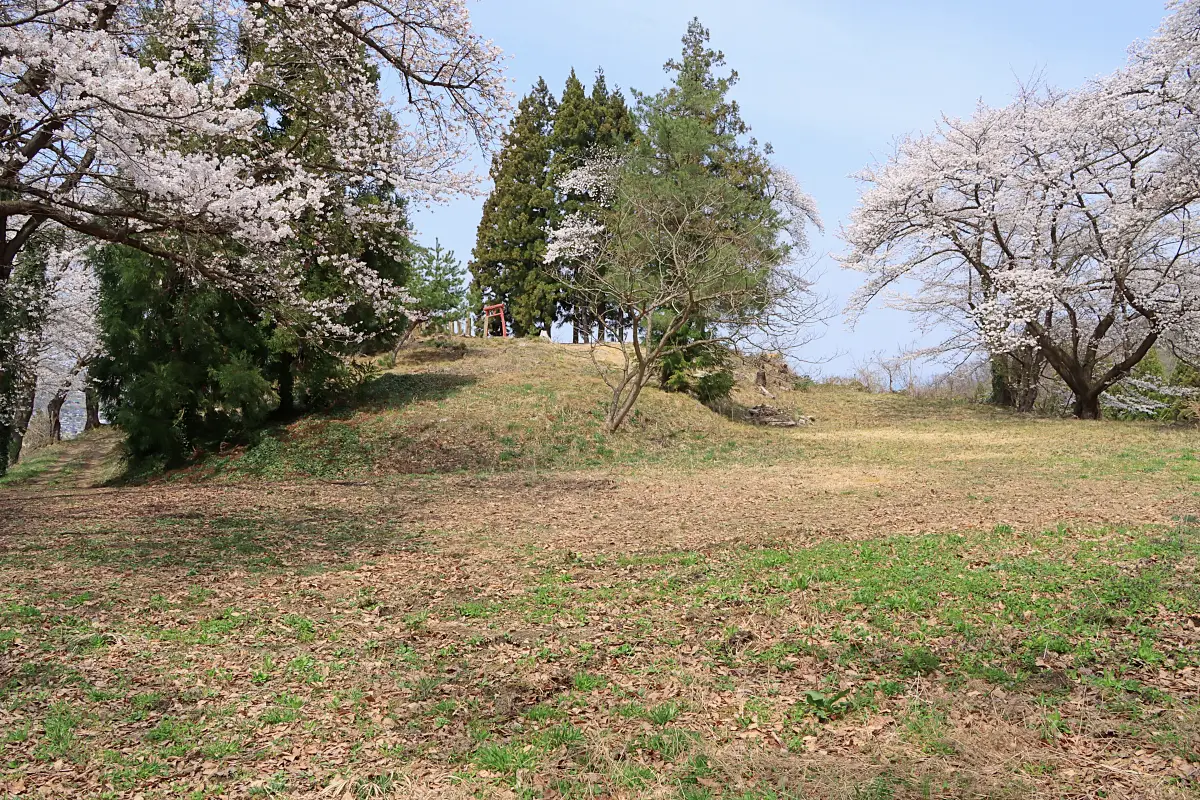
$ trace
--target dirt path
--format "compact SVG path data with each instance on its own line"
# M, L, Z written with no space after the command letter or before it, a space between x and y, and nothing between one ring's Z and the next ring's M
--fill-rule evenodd
M113 478L117 455L122 439L120 433L108 428L104 428L32 453L10 469L6 482L0 485L0 496L12 503L14 498L32 501L65 491L85 491L104 484Z

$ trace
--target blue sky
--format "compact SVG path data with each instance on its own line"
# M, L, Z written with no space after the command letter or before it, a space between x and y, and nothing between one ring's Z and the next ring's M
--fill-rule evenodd
M859 186L852 176L869 163L887 156L898 137L931 129L941 114L968 115L978 100L1001 105L1011 97L1016 81L1041 73L1054 85L1067 88L1122 66L1130 43L1151 36L1166 12L1161 0L692 0L484 0L471 5L475 28L507 51L512 90L522 96L541 75L559 93L572 66L587 79L602 65L611 85L653 92L666 82L661 64L678 53L687 21L698 15L742 79L735 95L758 140L774 144L777 161L789 168L818 202L827 230L814 244L814 256L821 258L822 288L843 302L861 277L841 270L828 256L842 248L836 234L856 203ZM847 372L876 349L891 352L918 339L906 315L877 308L850 331L839 318L807 353L811 358L838 356L820 369L828 373ZM481 198L460 200L415 214L419 238L428 245L437 239L468 261L483 203ZM486 176L488 162L480 157L477 172Z

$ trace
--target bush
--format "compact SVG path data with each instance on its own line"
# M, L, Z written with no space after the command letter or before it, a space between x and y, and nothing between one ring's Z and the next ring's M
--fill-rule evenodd
M735 384L730 355L726 348L717 344L705 343L683 348L664 357L660 369L660 382L663 389L669 392L690 393L707 406L717 405L728 398ZM686 326L673 337L677 345L709 338L702 324L696 322Z

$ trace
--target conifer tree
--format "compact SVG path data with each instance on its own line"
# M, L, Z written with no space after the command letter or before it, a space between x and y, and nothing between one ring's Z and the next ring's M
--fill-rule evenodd
M601 67L597 72L590 99L596 124L593 146L595 152L620 151L634 140L638 132L636 120L619 89L609 92L604 72ZM624 331L628 328L630 320L613 320L614 308L596 308L590 310L589 316L597 321L597 335L603 337L606 326L598 321L607 319L610 327L615 326L614 332L618 338L624 338Z
M603 71L599 69L590 97L573 69L565 86L555 119L551 140L553 152L550 173L556 185L561 179L580 166L597 151L617 149L631 141L636 134L635 121L619 91L610 94ZM593 322L599 318L599 310L584 308L576 298L564 297L562 302L563 317L573 324L573 341L590 341ZM587 208L591 201L583 196L568 192L557 195L552 218L554 224ZM565 263L554 266L570 281L575 277L576 264Z
M470 268L473 277L472 292L483 299L507 303L516 335L526 335L538 330L549 332L559 318L575 323L575 340L590 338L591 319L599 319L595 311L579 311L571 298L564 295L557 272L571 272L572 264L545 266L546 229L591 203L587 197L554 192L555 182L581 165L595 151L618 149L633 140L637 132L635 119L620 91L610 91L601 69L590 92L572 69L560 101L555 101L543 79L519 105L518 113L490 170L495 187L486 203Z
M614 432L629 418L643 388L657 375L667 389L692 391L709 403L720 399L733 384L723 357L730 344L754 342L754 337L783 323L793 331L820 319L826 305L802 272L794 269L793 256L806 245L805 227L818 222L814 204L785 171L770 168L767 151L748 137L736 105L727 97L737 74L719 77L713 71L723 66L722 55L708 47L708 31L693 21L684 40L684 57L666 65L673 78L671 87L653 95L638 95L639 136L619 153L595 153L560 185L596 199L594 206L568 217L551 234L547 257L577 263L569 288L586 312L605 308L608 326L632 323L633 338L618 335L623 363L603 373L612 392L606 428Z
M776 213L767 200L771 184L770 145L761 145L749 135L750 127L741 117L739 105L728 96L740 79L735 69L722 76L716 73L726 66L724 54L711 48L709 32L697 18L692 20L684 37L681 57L667 62L663 69L674 78L670 86L655 96L638 95L637 100L647 113L656 113L671 119L690 121L711 138L714 145L703 152L703 167L716 178L727 181L759 202L747 207L766 217ZM669 390L697 390L691 374L718 375L729 370L722 345L685 346L673 359L664 360L661 377L663 387ZM684 346L693 341L707 341L713 337L707 321L701 314L673 336L675 345ZM670 327L670 312L654 321L659 332ZM665 141L651 145L662 150L675 150ZM750 226L763 220L748 219L743 223ZM721 380L719 385L733 385L731 380Z
M473 292L490 301L507 303L516 335L527 335L537 330L550 332L557 315L559 286L544 265L547 225L555 196L550 187L551 135L554 117L555 102L544 80L539 79L532 92L521 101L511 129L505 136L502 149L493 160L490 174L495 186L485 205L470 268L473 278Z
M604 72L601 67L597 72L591 95L591 100L596 118L595 146L601 149L611 150L620 148L633 141L637 134L636 121L620 89L609 90Z

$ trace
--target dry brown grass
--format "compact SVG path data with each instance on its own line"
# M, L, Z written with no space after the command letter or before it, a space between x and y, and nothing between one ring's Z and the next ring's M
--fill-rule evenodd
M720 417L686 398L650 391L639 424L597 451L537 449L587 420L603 389L578 352L537 343L472 342L462 355L415 351L404 368L457 389L361 410L343 421L396 446L337 480L252 478L237 470L194 472L144 485L92 488L112 439L69 445L46 470L0 492L0 797L328 797L662 798L666 799L1185 798L1197 795L1200 728L1200 619L1194 607L1200 501L1200 436L1189 428L1021 419L989 409L820 387L806 392L773 385L777 404L818 418L813 428L763 431ZM824 721L805 711L805 692L843 689L861 703ZM419 475L396 460L433 442L443 455ZM465 472L459 452L492 458ZM930 667L903 666L928 649ZM501 463L505 447L524 454Z

